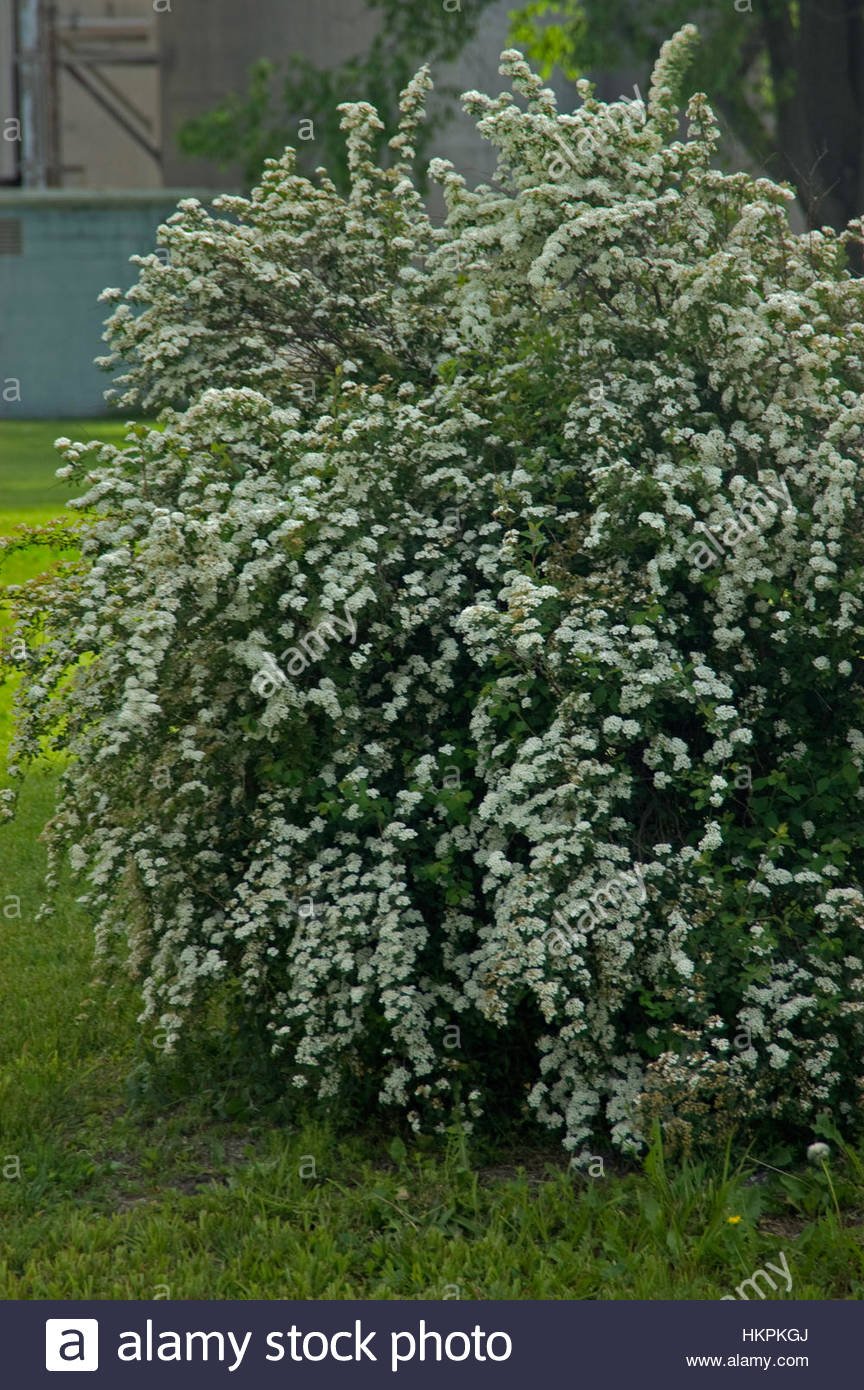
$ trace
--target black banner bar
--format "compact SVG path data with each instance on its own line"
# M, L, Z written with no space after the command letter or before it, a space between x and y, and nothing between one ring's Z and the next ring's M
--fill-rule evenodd
M722 1300L714 1302L238 1302L0 1302L1 1382L21 1390L58 1385L56 1375L70 1372L84 1374L83 1384L114 1390L147 1386L197 1390L212 1386L328 1388L468 1386L486 1390L531 1390L536 1374L555 1375L563 1387L600 1386L624 1390L749 1383L825 1386L859 1383L864 1313L861 1303Z

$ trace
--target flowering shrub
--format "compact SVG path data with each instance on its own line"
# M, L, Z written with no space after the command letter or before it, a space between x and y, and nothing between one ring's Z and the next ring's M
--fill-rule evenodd
M46 733L70 754L49 836L54 878L64 851L85 880L102 956L127 960L143 981L143 1025L171 1048L185 1027L206 1029L214 1000L266 1029L293 1085L333 1098L364 1084L418 1125L478 1117L505 1087L573 1150L605 1135L632 1150L657 1114L711 1133L712 1122L789 1125L831 1108L851 1124L864 1087L864 666L862 660L864 285L846 272L848 233L791 234L784 187L711 168L717 133L704 97L689 101L687 138L679 138L677 97L694 31L688 27L660 53L648 102L599 103L584 82L578 111L566 115L515 51L501 61L514 93L463 99L500 155L495 183L472 191L446 161L431 164L448 211L435 227L410 177L411 145L429 80L422 72L407 90L391 168L372 162L377 115L364 103L343 108L352 190L299 178L289 149L248 198L221 196L214 214L188 199L160 232L164 254L141 259L139 281L108 322L120 402L163 412L160 429L131 426L125 448L60 442L65 476L87 482L81 561L52 586L24 590L18 626L34 650L21 692L15 760L36 754Z

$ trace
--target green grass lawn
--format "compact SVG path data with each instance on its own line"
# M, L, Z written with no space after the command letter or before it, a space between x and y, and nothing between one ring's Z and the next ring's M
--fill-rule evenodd
M84 442L100 439L116 443L121 442L125 431L124 421L113 420L58 422L0 422L0 515L3 533L7 533L20 523L38 524L59 514L68 498L76 495L80 488L67 486L53 475L63 461L53 448L53 441L63 435Z
M641 1166L628 1171L606 1158L603 1176L576 1175L553 1144L470 1153L455 1136L443 1147L375 1127L353 1136L255 1098L238 1057L220 1071L205 1066L149 1084L136 1032L137 999L131 985L109 989L93 977L90 925L71 892L61 895L56 916L36 922L44 855L38 833L50 813L56 770L47 762L28 776L17 821L0 829L0 1298L448 1298L713 1299L732 1294L758 1270L789 1268L790 1290L779 1276L772 1298L864 1298L864 1153L836 1150L827 1173L779 1150L671 1164L657 1146ZM54 480L53 437L118 437L117 424L0 425L0 530L57 514L68 494Z
M63 422L0 422L0 535L10 535L21 525L40 525L61 514L67 500L81 492L80 485L68 486L53 476L63 462L53 447L53 440L64 434L86 442L100 437L117 443L122 440L124 429L122 420ZM0 586L19 584L35 576L52 557L42 547L34 546L0 559ZM13 686L0 687L0 748L6 748L11 730L10 715ZM0 638L10 623L0 589ZM72 551L56 552L53 558L71 558Z

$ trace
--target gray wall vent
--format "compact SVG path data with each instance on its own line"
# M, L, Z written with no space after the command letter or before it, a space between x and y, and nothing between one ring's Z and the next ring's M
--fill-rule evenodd
M22 255L22 223L20 218L6 218L0 217L0 255Z

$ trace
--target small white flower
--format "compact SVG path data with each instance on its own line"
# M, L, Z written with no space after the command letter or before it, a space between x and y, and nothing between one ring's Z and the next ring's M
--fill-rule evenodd
M830 1148L827 1144L820 1142L816 1142L807 1147L807 1157L808 1161L815 1164L828 1159L830 1156Z

